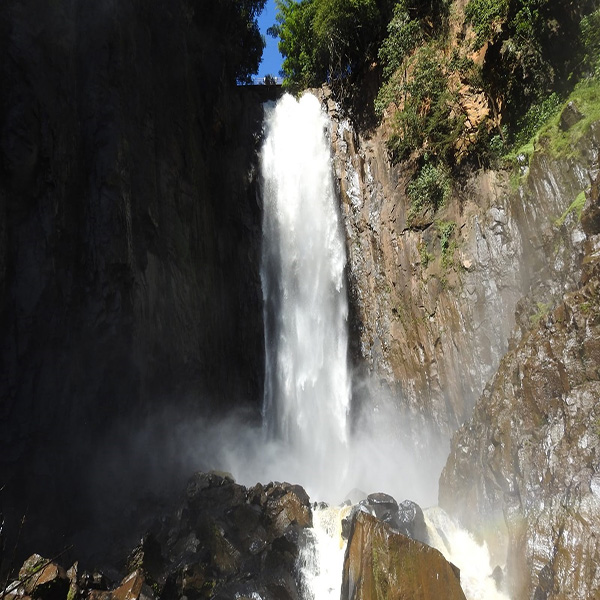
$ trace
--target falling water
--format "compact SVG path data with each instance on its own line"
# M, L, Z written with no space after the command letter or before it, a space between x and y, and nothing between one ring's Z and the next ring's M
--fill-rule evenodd
M266 361L263 421L270 437L282 441L296 458L312 468L312 489L325 497L344 475L341 457L345 454L347 443L347 419L350 397L350 386L347 362L347 301L344 283L345 251L333 182L330 149L326 136L329 122L316 97L306 93L298 102L287 94L266 115L266 139L262 152L263 200L263 223L262 280L264 308Z
M347 363L347 302L344 284L345 252L332 175L330 148L327 138L329 121L316 97L308 93L298 101L287 94L265 114L266 137L261 156L263 191L263 242L261 272L264 306L265 338L265 390L263 406L263 425L267 436L258 461L250 452L245 476L252 479L257 461L266 469L258 479L282 477L303 484L313 499L337 502L353 487L403 494L407 492L414 496L421 480L433 471L406 453L386 411L379 423L376 419L349 442L347 423L350 400L350 381ZM341 538L340 522L346 508L324 507L313 512L314 524L300 553L299 571L305 600L329 600L339 598L345 542ZM440 509L427 513L431 543L464 569L464 587L468 600L506 600L489 577L490 568L487 548L480 546L465 532L456 527Z

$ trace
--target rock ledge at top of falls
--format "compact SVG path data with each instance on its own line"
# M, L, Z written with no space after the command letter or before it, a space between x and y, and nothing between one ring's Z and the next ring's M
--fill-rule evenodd
M578 289L565 295L561 303L539 319L539 323L503 358L497 373L476 404L473 416L454 436L451 452L440 480L439 505L487 542L497 563L507 563L507 581L512 600L583 600L600 596L600 385L600 176L595 175L580 222L586 236L581 281Z
M417 600L466 600L460 585L460 574L458 568L448 562L438 550L396 532L384 522L362 511L358 511L352 523L344 560L341 600L402 600L406 599Z

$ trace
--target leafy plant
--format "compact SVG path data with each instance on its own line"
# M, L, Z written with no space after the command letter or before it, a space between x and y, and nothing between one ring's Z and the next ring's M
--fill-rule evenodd
M410 200L411 204L408 216L408 221L409 225L420 211L427 206L429 206L436 210L444 204L450 192L450 178L446 171L441 167L437 167L430 163L426 163L420 170L415 178L411 181L407 187L407 194Z
M537 326L543 318L547 316L550 310L550 305L546 303L541 302L537 302L537 311L530 317L530 321L533 326Z
M508 0L470 0L465 9L465 17L473 26L476 36L475 44L476 48L480 48L486 40L490 39L507 17L509 6Z
M586 200L586 196L585 191L581 191L574 200L558 219L554 222L556 226L561 227L564 223L569 214L575 213L577 217L577 221L580 221L583 210Z
M444 268L448 268L453 264L454 252L456 249L456 245L455 241L451 241L452 236L456 228L456 223L452 221L437 220L436 223L436 227L440 237L441 259L442 265Z

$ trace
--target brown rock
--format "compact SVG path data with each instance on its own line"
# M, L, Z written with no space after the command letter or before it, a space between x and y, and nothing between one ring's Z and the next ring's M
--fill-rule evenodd
M584 115L580 112L575 103L571 101L566 105L561 114L559 123L560 127L564 132L568 130L584 118Z
M112 592L111 600L151 600L155 597L150 587L146 583L142 570L136 570L123 579L119 587Z
M50 599L53 598L61 598L66 595L69 585L69 580L64 569L55 563L48 560L35 553L26 560L19 572L19 578L23 583L26 594L36 598Z
M288 484L282 484L270 488L267 492L267 498L266 507L267 513L273 522L273 530L276 536L283 535L287 527L292 524L296 524L302 527L312 527L312 514L308 497L303 489L299 486L295 486Z
M600 562L600 478L596 465L600 451L600 301L600 281L596 272L577 292L566 295L562 303L545 317L502 361L498 372L475 407L474 415L455 436L449 458L440 480L439 505L487 541L496 561L507 564L506 580L512 598L579 599L600 597L600 577L597 566Z
M466 600L460 585L460 578L458 569L446 560L438 550L394 532L384 523L372 516L360 511L354 519L345 555L341 600L374 600L382 598L389 600Z

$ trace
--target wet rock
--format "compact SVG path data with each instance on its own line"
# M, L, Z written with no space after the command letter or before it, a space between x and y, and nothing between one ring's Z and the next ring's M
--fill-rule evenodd
M455 435L448 461L440 479L440 505L488 543L495 562L507 564L505 582L513 598L592 598L600 596L600 482L596 467L600 449L600 299L600 272L592 268L577 290L566 295L503 359L497 373L476 405L473 416ZM599 205L600 197L593 185L586 211ZM587 254L584 260L596 260Z
M43 600L61 600L66 596L70 583L65 570L56 563L44 558L40 555L34 554L26 560L19 572L19 579L22 583L26 595Z
M571 100L565 107L561 113L560 117L559 126L563 131L567 131L585 117L579 110L575 103Z
M164 565L164 560L161 554L160 545L153 534L147 534L142 539L140 543L132 552L127 559L126 566L128 572L132 572L140 569L148 579L155 581L162 570Z
M188 483L184 502L180 508L154 536L165 565L153 579L164 583L161 594L162 600L174 600L183 596L198 598L228 598L258 595L265 600L285 599L298 600L296 565L303 530L312 525L312 513L308 496L302 487L285 483L258 484L249 489L237 484L230 476L214 473L196 473Z
M394 600L409 598L413 600L437 600L441 598L448 600L464 600L465 597L460 586L460 576L457 568L447 562L439 551L393 531L389 526L376 518L359 510L353 522L344 559L343 578L341 596L341 600L375 600L379 598Z
M347 240L351 341L352 358L372 388L354 391L355 405L371 403L373 398L391 397L396 415L399 404L403 413L398 419L414 436L415 459L421 462L438 439L449 440L456 429L471 415L473 407L497 368L513 337L524 335L531 325L530 320L537 311L537 303L556 304L566 289L575 289L580 277L583 234L575 219L566 232L554 229L551 223L569 207L582 189L587 189L600 144L600 129L592 127L579 146L576 159L558 160L538 148L531 160L523 156L522 170L530 172L514 191L507 173L481 170L473 174L436 214L417 215L412 227L406 227L411 204L405 190L415 168L411 164L391 164L384 145L390 133L387 119L367 133L356 129L352 122L333 111L332 141L335 169L341 192L341 214ZM517 305L524 296L530 297L529 310L519 323L514 316ZM442 249L440 225L455 223L446 251ZM430 461L441 468L446 457L442 452Z
M112 593L111 600L154 600L154 595L152 589L147 585L144 574L141 570L136 570L125 577L119 586Z

